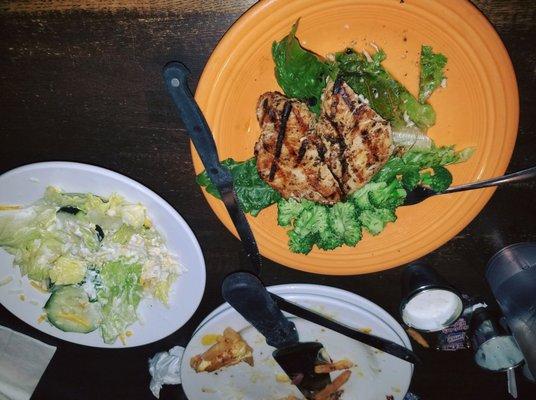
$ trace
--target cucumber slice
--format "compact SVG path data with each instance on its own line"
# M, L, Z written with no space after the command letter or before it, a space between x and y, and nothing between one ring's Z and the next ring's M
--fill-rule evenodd
M64 331L69 332L87 333L96 329L101 324L101 315L100 304L90 302L87 294L81 287L75 286L62 286L54 291L47 302L44 308L47 314L47 318L51 324Z

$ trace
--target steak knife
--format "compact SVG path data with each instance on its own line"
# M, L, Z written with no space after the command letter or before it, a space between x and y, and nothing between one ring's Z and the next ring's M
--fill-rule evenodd
M235 226L249 260L249 268L256 274L260 273L261 262L257 244L245 215L241 209L234 188L232 174L220 163L214 138L206 121L189 88L187 80L190 73L184 64L177 62L170 62L164 68L163 74L166 85L181 118L210 179L220 192L221 198Z
M334 320L328 318L316 312L289 301L275 294L270 293L271 297L279 307L282 310L294 315L341 334L350 338L394 356L405 361L415 364L420 363L420 360L415 353L403 346L383 338L362 332L344 325Z

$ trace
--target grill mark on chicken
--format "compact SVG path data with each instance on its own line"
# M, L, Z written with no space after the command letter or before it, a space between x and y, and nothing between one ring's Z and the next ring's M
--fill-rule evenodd
M350 96L346 91L343 86L343 82L341 78L337 78L333 87L333 92L332 90L333 95L340 95L352 113L354 113L357 107L356 106L356 101L350 97ZM338 105L338 100L337 103Z
M325 161L325 154L327 150L326 148L322 142L319 142L317 145L318 152L321 163Z
M294 113L294 116L296 119L300 128L301 132L305 134L307 132L308 128L307 124L305 122L302 117L299 113Z
M284 107L281 119L279 123L278 135L277 139L274 159L272 163L269 176L269 180L273 181L277 167L277 164L280 157L283 143L283 140L285 136L286 128L289 117L292 110L292 101L287 101L284 106Z
M309 143L307 139L304 139L302 142L300 147L298 153L295 165L296 166L302 162L304 156L307 149L308 143Z
M335 174L333 174L333 176L341 192L341 199L343 199L344 200L346 196L345 193L344 186L340 178Z
M338 158L341 165L341 175L344 176L347 171L347 162L345 157L346 143L344 137L339 128L337 124L330 116L326 116L325 118L337 134L336 138L329 137L328 139L331 143L336 144L335 143L339 145ZM334 174L340 184L340 179Z

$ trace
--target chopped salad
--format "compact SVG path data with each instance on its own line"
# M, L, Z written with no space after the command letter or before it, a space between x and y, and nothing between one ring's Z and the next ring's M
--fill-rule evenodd
M14 257L14 265L37 286L51 294L44 308L49 322L63 331L86 333L99 329L105 343L114 343L118 337L123 340L129 326L138 320L137 310L141 300L150 296L167 305L172 284L184 270L175 256L167 248L164 239L149 219L145 206L128 202L116 193L106 198L92 194L66 193L55 187L48 187L40 200L27 207L0 210L0 246Z

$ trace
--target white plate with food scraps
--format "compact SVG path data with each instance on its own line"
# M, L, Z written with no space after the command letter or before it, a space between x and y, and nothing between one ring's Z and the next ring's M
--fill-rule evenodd
M112 344L105 344L98 329L89 333L64 332L52 325L44 318L43 307L51 293L37 291L27 277L22 277L19 268L13 266L13 257L0 248L0 303L13 314L34 328L58 338L71 342L92 347L113 348L134 347L154 342L171 334L184 325L191 317L199 305L204 291L206 277L204 259L199 245L193 233L185 221L165 200L143 185L122 175L100 167L70 162L44 162L24 166L7 172L0 176L0 205L29 205L42 197L47 186L57 186L65 192L78 193L92 193L106 198L114 193L124 197L130 203L142 203L147 209L148 217L166 241L166 246L186 270L175 280L170 290L168 306L153 298L144 298L138 306L139 320L128 328L128 336L116 341Z
M267 345L263 336L238 314L235 310L225 303L212 312L198 327L184 354L181 367L182 385L187 397L192 400L238 399L249 400L272 400L283 399L290 395L295 395L299 400L303 398L297 388L289 383L286 376L271 355L274 348ZM301 341L320 341L334 361L348 359L356 365L351 369L352 375L343 387L344 391L341 399L376 400L391 396L398 400L403 399L409 387L413 371L413 365L399 359L300 318L285 314L293 320L297 327ZM370 332L411 349L410 340L399 323L379 306L360 296L343 290L325 286L304 284L290 284L270 287L268 290L296 303L319 312L348 326ZM190 366L190 358L207 350L211 346L203 345L202 340L221 333L229 326L241 334L242 338L253 348L254 367L242 362L211 373L196 373ZM342 371L336 371L330 375L333 379Z

